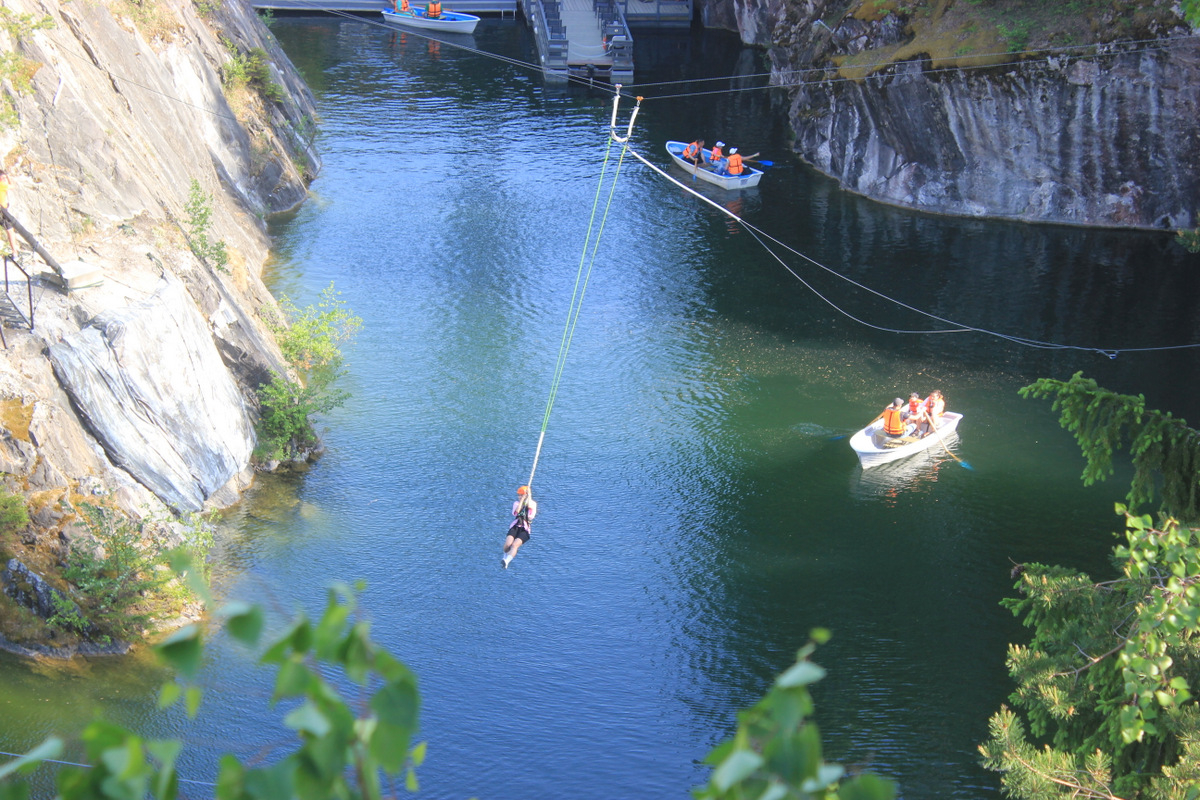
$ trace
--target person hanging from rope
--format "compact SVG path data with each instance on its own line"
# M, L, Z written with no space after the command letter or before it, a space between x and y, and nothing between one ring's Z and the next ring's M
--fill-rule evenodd
M532 499L530 487L525 484L517 488L518 499L513 503L512 513L515 519L508 531L503 547L502 564L506 569L523 543L527 542L530 537L530 523L535 518L537 511L537 503Z

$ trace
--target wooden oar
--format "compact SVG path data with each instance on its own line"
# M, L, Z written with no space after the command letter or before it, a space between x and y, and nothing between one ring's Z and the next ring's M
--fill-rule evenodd
M931 428L939 440L947 454L956 460L960 465L969 470L973 470L973 467L967 462L959 458L949 449L944 440L940 435L935 422L934 415L930 414L928 416Z

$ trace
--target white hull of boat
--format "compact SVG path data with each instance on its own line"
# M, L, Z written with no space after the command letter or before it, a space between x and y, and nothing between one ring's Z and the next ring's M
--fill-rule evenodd
M386 22L407 27L451 33L472 34L480 20L478 16L463 13L444 11L439 18L432 19L425 17L423 10L417 9L407 12L399 12L386 9L381 12Z
M666 145L667 151L677 165L697 178L716 185L726 189L739 189L757 186L764 172L744 164L745 170L740 176L723 176L704 166L712 151L706 148L702 151L704 156L701 165L697 167L692 162L682 158L681 154L688 145L684 142L668 141Z
M866 469L901 459L935 446L944 441L955 433L957 426L963 415L955 412L945 412L938 424L936 433L932 432L923 438L913 440L901 439L905 443L886 446L887 438L882 432L882 420L875 422L854 434L850 440L850 445L858 455L862 468Z

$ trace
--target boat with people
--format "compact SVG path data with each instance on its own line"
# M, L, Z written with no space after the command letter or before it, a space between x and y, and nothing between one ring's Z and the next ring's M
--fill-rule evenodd
M883 430L884 422L881 418L874 421L851 437L850 444L858 456L862 468L866 469L908 457L940 444L945 447L945 440L956 432L957 425L963 417L961 413L946 411L929 431L923 435L915 434L893 437L889 437Z
M478 16L459 12L443 11L436 17L428 17L425 10L414 6L406 11L387 9L381 11L385 20L390 23L407 27L450 33L467 34L473 33L480 20Z
M706 148L702 149L702 156L698 164L683 158L682 155L688 144L684 142L668 141L665 147L675 164L697 178L727 189L739 189L757 186L764 172L745 163L743 173L739 175L721 175L707 165L712 151Z

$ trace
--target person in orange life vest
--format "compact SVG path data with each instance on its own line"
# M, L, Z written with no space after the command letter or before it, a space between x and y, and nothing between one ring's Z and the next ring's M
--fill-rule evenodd
M688 144L685 148L681 156L685 160L689 161L695 164L700 160L705 142L704 139L698 139Z
M715 167L723 160L723 148L726 146L724 142L718 140L713 147L708 158L709 165Z
M411 6L409 0L400 0L399 11L403 13L411 13Z
M915 420L921 418L923 411L923 402L917 392L912 392L910 396L907 407L904 412L905 419L910 420Z
M512 513L515 519L508 531L503 548L502 565L507 569L509 562L514 558L522 544L528 541L530 537L530 523L537 514L537 504L532 498L529 486L524 485L517 488L518 499L513 503Z
M939 422L945 411L945 400L940 391L934 390L926 399L922 406L922 419L919 427L922 435L929 433Z
M883 432L889 437L895 438L905 435L909 428L902 415L902 410L904 406L904 401L900 398L896 398L893 403L886 408L882 414L883 420Z
M718 170L721 174L733 176L738 176L742 174L743 170L743 157L739 154L737 147L732 147L729 152L729 156L724 161Z
M427 18L434 19L440 18L442 14L442 5L441 0L431 0L426 6L425 15Z

